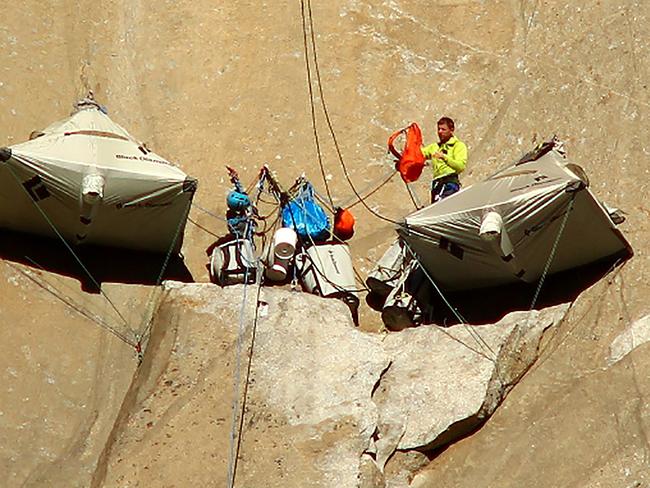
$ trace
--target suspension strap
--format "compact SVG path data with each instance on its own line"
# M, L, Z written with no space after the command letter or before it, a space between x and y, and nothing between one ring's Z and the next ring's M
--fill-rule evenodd
M45 212L31 196L25 187L21 183L19 178L11 164L6 164L17 183L25 192L30 200L48 224L65 246L80 266L82 269L99 291L105 298L113 309L124 323L127 328L133 332L124 316L119 310L114 303L102 289L97 281L74 250L65 239Z
M545 280L551 264L554 258L562 235L571 212L573 208L576 196L576 193L574 192L569 203L552 248L539 281L530 306L529 310L532 310L535 306L542 287Z
M144 346L147 343L153 322L153 309L152 304L154 296L162 282L162 279L169 263L174 248L177 242L183 226L188 217L192 202L192 198L190 198L183 214L178 224L162 265L156 281L155 286L150 293L147 302L147 307L145 310L146 315L143 319L144 326L141 333L136 334L136 351L139 361L142 362L144 351ZM152 312L147 312L150 308Z
M418 265L432 285L443 301L452 312L460 323L474 339L481 348L489 352L491 357L484 353L473 348L458 339L455 339L474 352L486 358L494 363L496 359L496 354L489 345L473 327L469 326L467 322L456 308L452 306L430 274L422 264L416 253L412 249L406 241L403 241L405 247L411 255L413 259L417 260Z

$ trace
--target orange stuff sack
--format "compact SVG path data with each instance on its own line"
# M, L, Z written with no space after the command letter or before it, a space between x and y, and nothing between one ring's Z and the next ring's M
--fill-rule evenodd
M400 130L391 135L388 141L388 150L397 158L396 165L396 170L399 171L402 178L407 184L416 181L420 176L424 167L425 159L421 151L422 143L422 135L419 126L414 122L407 127ZM395 138L404 133L406 137L404 148L401 154L395 149L394 144Z
M349 210L340 208L337 208L334 218L334 235L343 241L350 239L354 233L355 218Z

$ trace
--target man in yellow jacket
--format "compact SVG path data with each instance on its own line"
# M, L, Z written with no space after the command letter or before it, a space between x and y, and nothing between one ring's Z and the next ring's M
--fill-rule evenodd
M431 204L458 191L460 187L459 173L465 170L468 154L467 146L454 135L455 125L453 120L448 117L442 117L437 123L438 143L433 143L422 148L422 152L426 159L430 159L433 172L433 178L431 190Z

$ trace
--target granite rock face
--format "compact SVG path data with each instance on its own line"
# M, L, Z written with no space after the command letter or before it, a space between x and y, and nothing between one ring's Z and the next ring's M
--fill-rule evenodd
M122 412L114 443L106 452L105 474L95 480L100 486L118 486L134 478L154 485L182 472L183 479L197 485L210 479L226 482L232 474L237 444L236 481L241 486L359 486L380 486L391 482L390 471L381 475L387 460L397 451L427 451L454 441L488 418L535 358L541 333L560 319L567 308L562 306L537 312L511 314L497 324L481 327L456 326L445 329L431 326L385 335L369 334L356 329L343 302L279 289L236 286L222 288L212 285L167 283L164 298L157 315L145 361L130 391L127 411ZM193 451L191 463L179 455L185 448ZM201 450L191 450L193 444L204 446Z
M180 285L171 283L167 285L166 297L158 313L143 369L131 389L134 400L107 455L105 478L95 480L101 486L120 486L132 479L142 480L147 486L157 485L167 479L182 479L193 487L209 482L224 485L233 472L235 438L241 439L235 475L237 486L357 486L362 456L375 429L378 414L370 394L389 362L379 338L354 329L347 306L336 300L325 300L308 294L265 288L258 294L253 286ZM182 456L183 450L193 452L191 461ZM252 333L256 338L251 350Z
M544 331L561 320L566 312L566 305L538 311L511 313L495 324L477 327L460 325L444 328L433 326L416 328L389 335L384 342L385 351L391 359L391 363L373 397L380 410L378 429L377 452L378 465L382 466L394 450L432 450L458 439L469 433L491 415L505 396L537 358L538 345Z
M100 455L108 439L137 365L135 349L107 330L128 336L130 327L138 329L143 319L143 308L134 307L147 302L148 291L144 287L106 286L104 292L118 302L131 306L123 321L101 296L84 294L78 288L75 281L65 277L55 277L17 265L4 263L7 281L0 282L0 313L2 317L0 341L5 349L0 356L0 442L0 469L3 486L70 486L70 480L74 480L75 486L89 486Z
M629 325L620 335L615 338L610 347L610 355L608 359L608 364L611 365L619 361L640 346L650 341L650 315L647 315Z
M623 0L572 2L566 0L514 1L335 0L311 3L323 94L312 85L326 180L336 203L345 206L357 201L338 159L339 148L354 187L364 196L386 179L394 166L384 147L389 133L413 121L420 123L426 143L436 140L436 120L444 114L456 119L457 134L470 148L469 165L460 178L465 186L489 176L553 133L565 141L569 158L585 169L596 197L625 211L626 221L619 226L635 250L634 258L578 296L563 322L544 336L539 359L478 432L444 450L418 478L418 486L453 487L641 486L648 480L648 344L619 349L615 339L648 314L650 213L649 112L650 2ZM91 0L5 2L0 23L0 147L28 140L29 134L69 114L72 103L91 89L116 122L200 181L184 240L185 262L196 281L208 281L205 250L226 227L212 215L223 215L230 183L222 166L231 163L248 183L267 161L287 186L303 171L322 193L324 185L315 149L305 58L302 11L297 1L251 2L108 0L99 6ZM161 308L157 339L166 355L146 357L127 396L123 396L136 367L134 352L77 310L79 306L122 327L102 297L83 292L71 275L48 267L25 247L12 258L3 250L0 271L0 371L4 385L0 395L0 466L6 486L86 486L97 465L96 480L120 478L123 486L185 485L190 473L209 470L202 484L224 482L228 461L235 340L208 312L194 335L184 331L188 346L171 355L177 323L169 307ZM253 382L247 408L260 413L244 422L260 435L244 435L240 474L258 461L273 483L287 475L315 480L323 474L288 455L304 447L329 460L317 437L295 448L283 427L298 416L266 411L267 395L256 396ZM354 207L357 224L351 246L359 273L366 274L394 238L393 226L359 205ZM397 177L365 200L371 209L394 220L413 210L413 202ZM410 451L393 454L382 474L373 460L381 440L377 431L365 454L362 468L370 484L393 483L387 476L413 465ZM140 291L116 282L112 287L119 309L140 312ZM341 416L339 387L294 402L310 406L317 397ZM358 452L360 429L340 423L330 428L357 440L340 446L342 453ZM378 331L381 320L377 313L361 310L361 329ZM430 182L426 173L411 189L420 202L426 201ZM152 419L145 400L156 393L164 420ZM334 143L318 103L325 100L338 147ZM295 393L288 387L267 397L274 401L295 399ZM382 457L399 444L387 429ZM46 288L24 277L23 270L39 273ZM239 313L230 310L217 318L237 322ZM636 328L628 344L637 344L644 331ZM394 424L407 433L408 414ZM134 456L116 456L124 444ZM138 456L135 439L149 447ZM158 385L169 359L176 361ZM342 470L350 481L353 463ZM129 325L139 332L141 317ZM418 441L431 443L430 431ZM324 418L317 410L308 420ZM363 427L372 415L362 414Z

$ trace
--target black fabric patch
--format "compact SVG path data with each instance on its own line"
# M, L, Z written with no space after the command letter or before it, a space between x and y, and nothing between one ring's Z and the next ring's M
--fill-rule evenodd
M196 190L198 186L198 180L195 180L197 179L191 177L187 177L183 182L183 186L182 189L183 193L190 192L194 193Z
M51 196L50 192L47 189L40 176L37 175L32 178L24 182L23 185L33 200L36 201L42 200Z
M442 249L446 250L455 257L462 260L464 256L464 250L458 245L452 242L448 239L444 237L440 237L439 246Z
M458 245L454 243L451 243L449 250L450 253L455 257L461 260L463 259L464 253L463 249Z
M6 147L2 147L1 149L0 147L0 160L1 162L5 162L9 160L10 159L12 154L12 150L11 149Z

